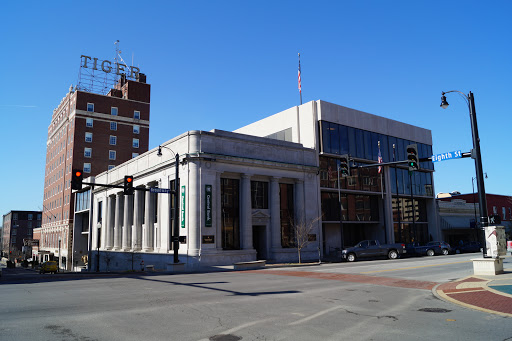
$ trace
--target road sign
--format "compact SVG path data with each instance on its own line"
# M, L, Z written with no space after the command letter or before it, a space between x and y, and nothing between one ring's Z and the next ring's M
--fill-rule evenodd
M171 189L160 188L150 187L150 192L153 193L170 193L171 191Z
M452 159L459 158L463 157L462 156L461 150L457 150L459 151L454 151L440 154L434 155L432 157L432 162L442 161Z

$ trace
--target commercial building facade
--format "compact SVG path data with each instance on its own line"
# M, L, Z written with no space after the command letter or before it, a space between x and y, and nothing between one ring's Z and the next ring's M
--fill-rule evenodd
M260 259L272 259L278 261L296 260L294 224L299 221L308 222L308 245L302 253L303 259L318 259L319 224L314 219L320 215L320 207L310 202L317 203L317 160L315 151L293 143L215 130L211 132L189 131L162 145L160 157L156 148L111 170L89 179L95 183L108 184L122 184L125 175L134 175L135 195L123 195L123 189L97 187L76 194L85 198L89 197L90 205L76 215L89 214L92 218L88 244L90 252L90 270L95 271L137 269L142 261L147 265L151 264L157 269L164 269L172 260L172 218L175 209L171 195L146 191L152 188L175 188L175 153L180 155L179 181L180 209L180 237L179 259L191 270L201 265L216 265Z
M63 268L70 269L72 244L74 234L73 227L74 199L70 184L72 169L83 170L84 177L91 176L112 168L147 151L149 141L150 85L145 82L145 75L141 74L137 80L129 80L122 74L116 85L106 94L95 93L71 88L54 111L48 130L43 206L43 219L41 229L35 232L40 235L39 258L44 254L54 257L60 248L59 262Z
M24 240L32 240L34 237L34 230L41 227L42 217L42 211L11 211L3 216L2 243L2 255L12 261L17 260L23 260L31 257L32 248L24 246Z
M481 230L477 228L475 222L478 221L479 212L478 193L469 193L465 194L447 195L437 199L439 211L440 226L445 240L453 244L461 242L478 241L482 242L483 236ZM510 196L491 194L486 194L487 208L488 216L493 217L497 217L495 224L505 227L505 232L508 240L512 239L512 197Z
M174 154L178 153L182 162L180 166L180 260L192 268L199 265L217 265L262 259L278 262L297 261L297 222L309 222L308 241L302 259L312 260L329 255L336 250L364 239L377 239L383 242L422 242L442 238L437 222L432 176L432 163L421 162L421 170L409 173L404 165L384 166L379 174L378 166L379 148L383 162L406 160L406 145L416 143L421 159L432 155L431 132L424 129L322 101L313 101L266 118L230 133L217 130L210 132L191 131L179 136L163 145L161 157L155 149L88 180L97 183L122 185L124 175L133 175L135 186L141 188L174 188L175 166ZM122 189L102 188L98 186L76 194L82 197L84 210L75 213L77 219L90 220L90 233L84 228L81 232L89 238L80 248L89 250L89 269L136 269L141 261L161 269L172 262L172 225L173 207L170 196L137 190L133 196L122 194ZM341 156L348 153L355 164L349 177L338 177L337 167Z

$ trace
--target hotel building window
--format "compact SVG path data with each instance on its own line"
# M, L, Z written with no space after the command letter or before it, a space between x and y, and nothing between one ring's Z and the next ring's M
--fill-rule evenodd
M93 119L91 118L86 118L86 127L93 127Z
M85 135L85 142L92 142L93 137L93 133L89 132L86 132Z
M87 111L90 112L94 112L94 103L87 103Z
M109 160L116 160L116 151L110 150L109 153Z
M134 138L133 141L133 148L139 148L139 139Z
M91 163L84 163L83 169L84 173L90 173L91 171Z
M135 158L139 156L139 153L132 153L132 158Z
M118 114L118 108L116 107L111 107L111 115L117 116Z
M109 144L112 145L116 145L117 143L117 138L118 137L114 136L111 135L109 139Z
M117 122L110 122L110 130L116 131L117 129Z
M91 158L92 154L92 148L86 148L88 147L84 148L84 157L87 158Z
M133 133L135 134L139 134L140 132L140 126L138 125L134 125L133 128Z
M140 111L134 111L134 119L140 119Z

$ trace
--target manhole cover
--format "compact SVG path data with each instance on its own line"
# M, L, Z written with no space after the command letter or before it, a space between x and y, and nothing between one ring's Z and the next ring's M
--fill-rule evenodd
M451 312L451 310L440 308L424 308L417 310L419 311L426 312L443 313Z
M216 335L209 338L210 341L237 341L242 339L242 337L237 336L229 334L219 334L221 335Z

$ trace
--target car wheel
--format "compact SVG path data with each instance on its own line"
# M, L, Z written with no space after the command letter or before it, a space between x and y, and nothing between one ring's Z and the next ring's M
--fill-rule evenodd
M442 249L442 254L444 255L448 255L449 253L448 249Z
M398 257L398 252L395 250L391 250L390 252L389 250L388 257L390 259L397 259Z
M427 256L434 256L435 254L434 250L430 249L428 250L427 251Z
M347 255L347 261L352 262L354 262L356 258L355 254L351 253Z

